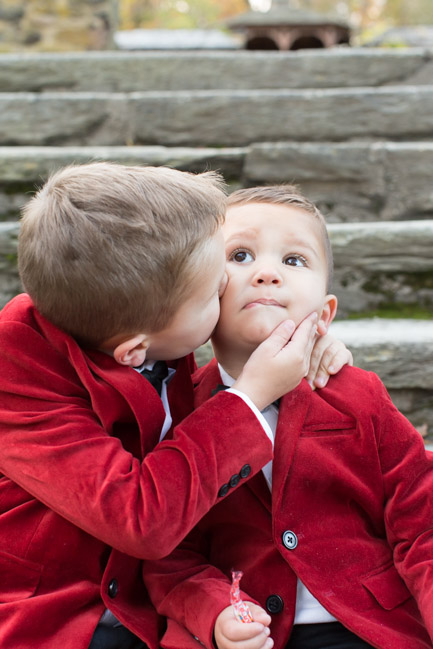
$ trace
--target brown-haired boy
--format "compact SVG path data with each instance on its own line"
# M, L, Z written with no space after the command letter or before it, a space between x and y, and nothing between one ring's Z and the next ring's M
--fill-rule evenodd
M195 366L190 352L210 336L219 315L219 291L224 287L225 263L221 230L226 200L219 180L212 174L193 175L169 169L128 167L103 162L63 169L53 176L25 208L19 238L19 270L27 294L16 297L0 314L0 504L0 573L1 577L0 642L2 649L88 649L157 647L162 625L147 598L142 582L139 559L165 556L225 492L222 488L236 475L241 483L272 458L271 444L261 425L259 410L299 381L307 365L314 332L314 317L307 319L286 345L295 326L286 323L275 332L249 363L231 394L221 394L187 418L194 404L190 374ZM158 360L169 360L169 377L159 376L161 395L140 375ZM171 436L157 446L159 439L184 418ZM264 360L273 371L258 370ZM242 426L247 421L250 433L244 436Z
M377 375L347 366L320 391L312 391L306 381L264 411L275 435L274 461L221 503L216 504L172 555L159 562L146 562L144 567L150 594L160 612L172 618L161 646L170 649L193 649L199 645L193 636L209 649L216 643L218 649L309 649L427 649L433 642L433 456L426 454L422 438L393 405ZM334 317L338 301L329 291L332 257L324 219L315 206L290 185L241 190L231 195L223 230L226 243L228 284L221 301L221 316L212 338L216 359L197 372L196 404L204 403L219 384L231 385L254 350L275 326L288 317L299 323L311 311L318 313L318 331L324 334ZM243 600L255 599L251 607L255 623L243 624L235 618L229 595L231 569L243 571Z

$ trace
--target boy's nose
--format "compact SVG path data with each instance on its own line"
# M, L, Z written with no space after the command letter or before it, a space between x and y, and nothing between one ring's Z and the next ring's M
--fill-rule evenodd
M282 278L278 271L270 266L263 266L256 272L253 278L253 285L265 284L269 284L280 285L282 282Z

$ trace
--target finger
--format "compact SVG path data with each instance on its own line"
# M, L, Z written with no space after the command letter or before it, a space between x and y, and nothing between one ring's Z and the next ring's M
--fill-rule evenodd
M345 364L352 366L353 364L353 356L350 350L346 348L344 344L340 341L336 341L337 348L334 352L333 358L330 361L327 368L330 374L335 374L339 372Z
M334 339L328 335L326 336L320 336L316 338L315 342L310 359L310 364L308 372L306 378L309 383L313 388L313 383L318 373L323 360L323 356L326 350L330 348L334 341Z
M308 370L312 351L315 340L317 329L317 313L312 313L299 324L292 337L291 344L286 346L287 354L293 354L296 348L297 349L302 363L305 365L305 376Z
M267 626L261 633L249 638L243 632L240 637L234 640L230 638L224 638L220 640L226 649L271 649L274 643L272 638L270 636L270 631ZM241 623L237 621L238 627L249 626ZM241 628L240 631L246 631Z
M223 629L223 634L228 641L233 642L244 642L262 637L262 643L269 634L269 628L264 626L260 623L256 622L248 623L243 623L233 617L233 620L227 621L226 622Z
M313 383L316 387L321 388L325 387L331 375L337 373L341 368L340 361L337 361L338 352L342 352L338 344L335 343L326 349L322 356L320 363L315 376L313 379ZM342 358L343 354L339 357Z
M242 646L242 649L272 649L274 643L273 639L264 633L263 634L245 642ZM241 649L238 646L234 649ZM268 632L270 630L266 629Z
M269 351L273 351L275 355L283 349L290 340L295 330L295 323L289 319L279 324L268 337L260 346L263 350L264 346Z
M255 638L246 641L242 643L242 648L238 645L235 646L234 649L272 649L274 643L273 639L269 637L264 634L260 636L256 636Z
M248 601L247 603L250 609L253 618L255 622L259 622L265 626L265 628L269 626L272 620L271 616L260 606Z
M328 350L323 356L322 362L319 367L313 380L314 385L319 388L325 387L331 375L337 374L345 364L353 365L353 357L350 351L345 348L343 350L339 347L337 351L333 350Z
M310 367L306 378L311 386L315 385L318 387L324 387L330 374L335 373L336 372L332 372L333 363L339 348L333 344L326 346L328 343L324 342L319 339L316 343L313 350L310 362ZM322 382L325 378L325 383Z
M310 314L299 324L291 338L292 342L296 342L302 346L313 345L317 331L317 323L318 317L316 311Z

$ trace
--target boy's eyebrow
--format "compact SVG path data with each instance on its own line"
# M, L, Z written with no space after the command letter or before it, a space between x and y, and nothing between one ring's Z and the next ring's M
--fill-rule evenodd
M230 236L225 240L225 245L229 244L233 241L235 241L238 239L256 239L257 237L257 231L253 228L249 228L244 230L236 232Z
M244 230L236 232L229 236L225 242L225 246L228 247L234 243L243 242L248 243L248 240L257 239L257 231L253 228L249 228ZM289 249L299 246L310 251L315 257L320 258L320 252L313 246L309 244L302 240L295 237L296 238L291 238L287 245ZM282 243L284 246L284 239L282 239Z

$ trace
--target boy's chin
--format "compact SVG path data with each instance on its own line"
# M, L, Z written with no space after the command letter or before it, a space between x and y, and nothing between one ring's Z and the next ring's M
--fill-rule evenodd
M273 323L269 322L265 324L261 323L256 325L250 326L243 332L243 338L246 343L252 346L256 347L266 340L274 330L281 322L281 321Z

